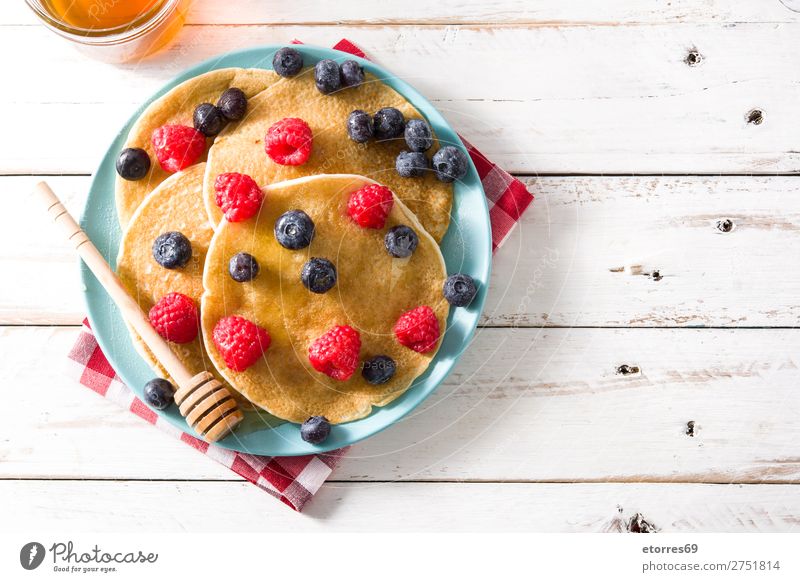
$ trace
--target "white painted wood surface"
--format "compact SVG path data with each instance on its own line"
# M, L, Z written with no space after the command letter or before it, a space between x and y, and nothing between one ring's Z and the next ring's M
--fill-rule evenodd
M447 116L453 126L493 159L516 173L771 173L800 171L800 157L795 130L800 124L800 88L792 73L800 69L800 22L779 23L627 25L590 25L530 24L498 27L466 25L397 25L243 26L225 27L206 25L186 27L169 49L141 63L118 67L87 60L42 27L5 26L0 37L2 54L25 50L26 58L5 63L7 78L27 80L0 94L0 107L15 112L4 120L4 131L18 138L0 142L0 159L4 160L4 173L91 173L117 129L148 96L183 69L218 54L262 44L290 42L294 38L329 46L343 37L351 38L397 75L411 82ZM764 111L762 124L747 123L748 113L756 107ZM684 61L695 47L703 57L697 66L690 66ZM49 130L45 141L29 129L32 124Z
M747 22L794 22L800 18L778 1L753 2L749 0L672 0L666 1L610 0L601 4L593 2L556 2L548 0L440 0L434 3L423 0L407 0L403 2L377 2L366 4L360 0L349 0L333 3L310 0L293 0L290 6L259 0L239 0L234 4L208 0L194 0L188 19L189 24L294 24L351 23L363 25L391 23L418 24L463 22L492 25L514 23L602 23L611 25L620 23ZM35 22L22 2L8 3L3 8L1 23L16 24L31 24Z
M150 531L167 532L207 532L213 523L213 533L374 531L411 532L423 531L494 532L523 531L548 532L625 532L632 517L638 515L661 532L796 532L800 501L795 486L656 484L374 483L330 483L300 516L248 483L155 481L143 482L71 481L0 481L0 497L16 500L4 510L4 526L10 531L52 531L53 523L70 524L69 533ZM225 499L224 514L218 513L220 505L208 507L210 499Z
M536 198L535 208L524 216L522 224L494 259L490 293L482 323L494 326L746 326L792 327L800 321L800 276L792 269L789 257L800 256L800 180L794 177L646 177L546 177L525 179ZM61 244L57 234L44 231L35 239L28 237L29 223L11 221L0 233L0 272L12 273L16 281L0 297L0 324L48 323L79 324L85 316L79 274L73 254ZM0 192L6 193L5 209L15 216L32 212L27 196L34 177L0 177ZM90 183L87 177L52 178L72 212L80 212ZM718 221L732 220L732 231L725 233L718 229ZM37 213L32 220L44 227L44 221ZM55 279L69 284L54 286L48 283ZM22 250L17 241L26 240Z
M793 531L800 519L800 409L798 360L800 193L798 189L800 108L800 16L777 1L724 0L655 2L451 1L428 3L292 2L292 10L254 0L224 3L196 0L188 25L168 50L137 65L113 66L87 60L33 22L21 1L0 4L0 51L24 56L4 61L4 77L14 85L0 93L6 139L0 141L0 199L6 220L0 234L0 371L18 407L0 407L0 498L16 500L4 507L3 524L79 531L198 530L197 507L222 494L233 503L229 531L298 529L315 531L448 529L463 530L620 531L637 512L662 531ZM83 207L90 174L115 131L143 99L184 68L221 52L297 38L327 46L345 35L360 44L381 63L419 88L485 154L523 176L538 199L495 262L484 325L452 376L433 397L399 425L357 446L301 517L220 467L65 378L61 367L83 316L80 282L72 255L30 208L25 193L43 174L75 174L48 177L74 213ZM747 113L763 109L763 124L747 123ZM623 363L640 369L631 375L616 373ZM727 218L734 228L723 234L716 223ZM696 49L699 63L684 60Z
M457 368L435 394L397 425L356 446L336 473L338 480L578 481L752 483L791 483L800 480L800 460L796 444L800 439L800 401L797 396L797 348L800 330L588 329L485 329L481 329ZM77 329L58 327L0 327L0 353L13 364L6 372L7 385L31 387L16 395L20 408L31 412L21 416L15 407L0 407L0 423L14 439L0 443L0 478L101 478L158 479L232 478L229 472L167 437L83 387L64 379L61 361L74 340ZM627 375L616 372L623 363L640 371ZM687 435L687 422L695 421L694 437ZM44 360L58 364L48 368L36 364Z

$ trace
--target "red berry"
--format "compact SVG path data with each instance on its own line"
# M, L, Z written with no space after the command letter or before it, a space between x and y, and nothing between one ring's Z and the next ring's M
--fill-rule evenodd
M272 160L278 164L295 166L304 164L311 155L313 137L311 129L304 120L297 118L284 118L274 124L269 128L265 137L265 151Z
M172 342L182 344L191 342L198 336L199 322L199 311L193 300L184 294L173 292L161 298L149 311L149 320L156 331L165 339Z
M253 178L246 174L234 173L224 173L217 176L214 183L216 204L223 212L227 220L231 222L239 222L250 218L258 213L263 200L263 193Z
M235 371L240 372L255 364L270 345L271 339L267 330L242 317L233 315L225 317L219 320L215 326L212 333L213 342L228 367Z
M348 326L336 326L314 341L309 348L309 360L313 368L337 380L344 381L348 380L358 367L361 342L359 333L354 329Z
M365 186L352 193L349 199L347 209L348 214L356 223L365 228L382 229L393 206L393 196L391 190L385 186L374 184Z
M160 165L165 171L173 173L184 169L196 163L204 153L206 145L205 135L192 127L177 125L166 125L156 129L151 136L151 141Z
M420 306L401 315L394 327L394 332L399 343L419 353L423 353L433 350L437 345L440 335L439 322L433 310L427 306Z

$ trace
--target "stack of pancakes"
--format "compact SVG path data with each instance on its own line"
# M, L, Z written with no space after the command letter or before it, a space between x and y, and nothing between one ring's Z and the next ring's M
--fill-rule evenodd
M124 147L145 149L153 160L148 174L140 181L117 180L116 197L118 216L124 231L117 263L119 277L145 311L170 292L184 293L200 307L201 335L189 344L170 344L191 372L211 371L246 401L280 418L297 423L320 414L335 424L358 419L399 397L428 366L437 351L421 354L399 345L391 328L402 313L423 304L432 307L444 331L449 306L440 293L447 272L438 245L448 228L453 185L440 182L430 172L420 178L401 178L394 169L395 156L406 147L402 139L357 144L348 138L345 119L356 108L372 113L383 107L397 107L408 120L424 116L390 87L368 74L363 84L325 96L316 89L311 68L292 78L281 78L272 71L257 69L221 69L187 80L151 104L132 128ZM206 155L198 163L172 175L158 165L149 139L153 131L166 124L192 125L193 110L201 103L214 101L229 87L239 87L249 99L244 119L230 124L215 138L208 138ZM314 371L308 360L308 345L336 325L349 325L360 332L362 360L385 354L397 362L397 373L385 384L371 385L358 373L341 382ZM392 258L383 247L383 230L361 230L345 213L350 193L373 182L389 186L396 198L385 228L401 224L411 226L419 236L419 246L409 259ZM216 322L229 315L239 315L268 330L273 341L259 362L240 373L227 368L210 336ZM235 224L224 219L214 199L214 180L226 171L248 174L263 188L264 200L258 215ZM263 140L269 126L286 117L303 118L314 133L310 160L299 166L279 166L266 155ZM314 220L315 235L310 247L297 251L286 250L274 239L274 221L288 210L302 210ZM153 240L168 231L179 231L191 241L192 259L181 269L163 269L152 256ZM337 285L325 294L313 294L300 283L300 268L310 257L325 257L337 264ZM244 284L233 281L228 272L228 259L242 251L257 258L261 271L254 280ZM134 333L136 347L160 376L166 373Z

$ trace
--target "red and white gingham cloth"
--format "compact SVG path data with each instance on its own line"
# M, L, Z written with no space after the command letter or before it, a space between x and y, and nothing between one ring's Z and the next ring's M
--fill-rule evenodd
M341 449L325 454L290 457L258 456L235 452L200 440L178 429L147 407L119 378L100 349L86 320L84 326L69 355L71 375L82 384L184 442L202 453L228 467L238 475L273 495L299 512L319 489L339 462L347 449ZM522 183L487 159L474 146L462 138L477 169L488 200L492 230L493 251L497 249L506 239L533 198ZM350 41L343 39L332 48L362 57L364 53Z

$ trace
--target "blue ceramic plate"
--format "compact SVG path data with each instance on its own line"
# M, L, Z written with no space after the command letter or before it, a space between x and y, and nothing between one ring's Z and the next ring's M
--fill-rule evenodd
M491 266L491 233L486 199L476 170L472 164L464 180L456 185L450 228L441 246L449 273L462 272L470 274L479 285L479 293L469 308L451 308L444 340L429 369L398 399L361 420L334 426L330 437L320 446L311 445L300 439L298 425L290 423L276 424L255 412L247 413L245 420L235 433L219 443L223 447L260 455L298 455L325 451L346 446L368 437L390 426L413 409L437 388L451 370L472 337L485 301ZM148 104L185 80L214 69L233 67L272 69L273 54L280 46L271 45L227 54L206 61L188 70L167 84L135 113L110 145L94 177L81 225L114 268L121 235L116 215L114 198L115 160L133 123ZM153 372L135 351L120 313L102 287L88 269L81 266L89 317L100 346L121 378L141 399L143 385L153 377ZM307 66L327 57L336 60L355 59L368 71L400 93L426 117L441 142L463 146L457 134L434 107L412 87L373 63L333 49L304 45L299 48ZM184 431L192 433L174 405L159 414Z

